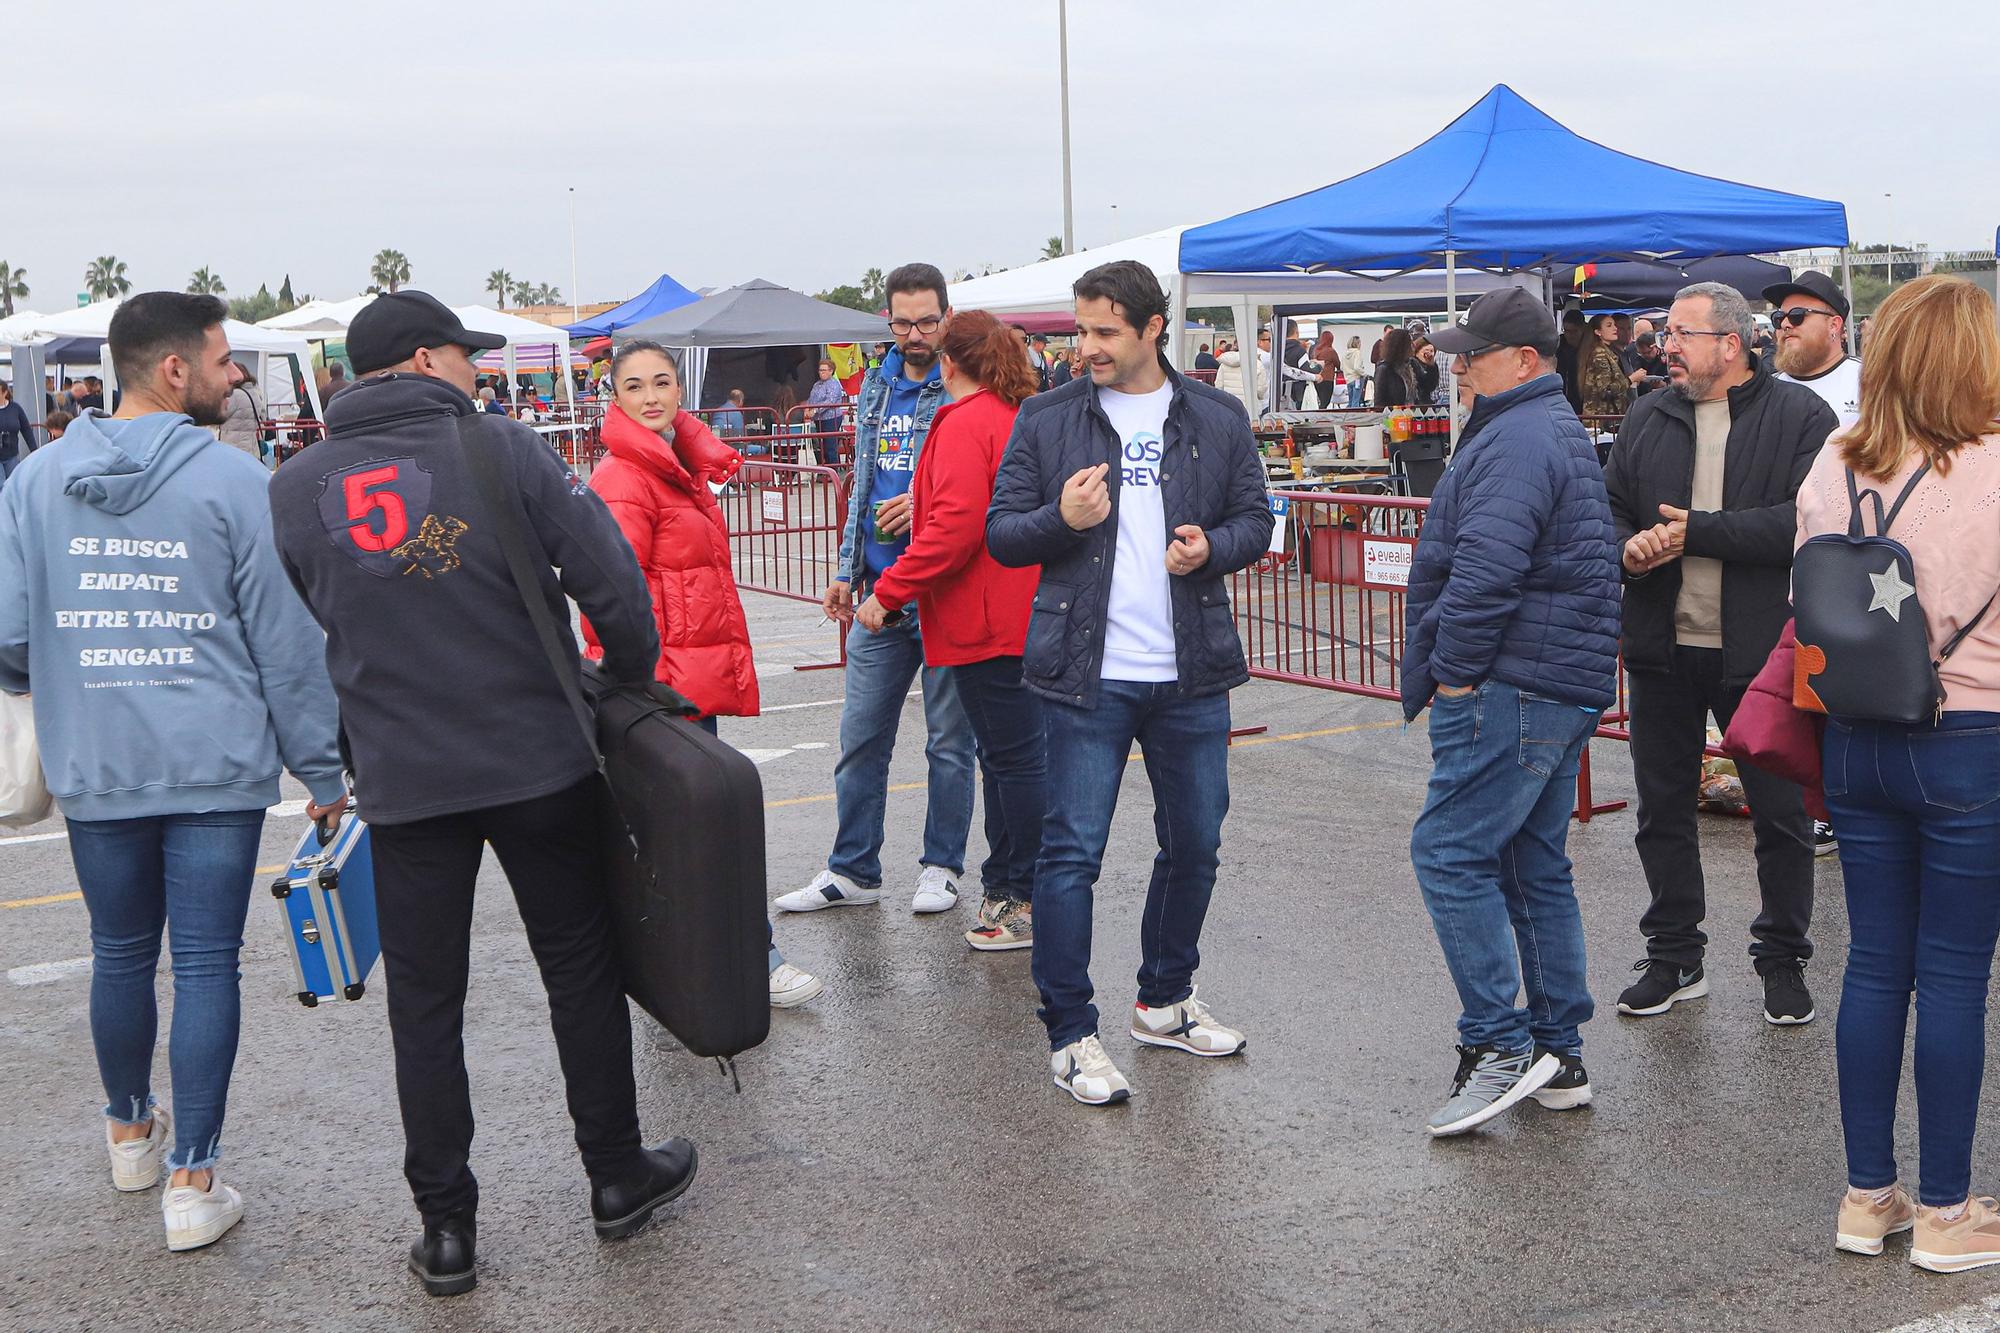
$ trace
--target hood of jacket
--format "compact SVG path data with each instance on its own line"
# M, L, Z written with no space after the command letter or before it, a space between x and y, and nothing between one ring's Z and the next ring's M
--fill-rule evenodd
M671 447L663 434L650 430L614 405L606 413L601 433L609 454L690 489L695 481L725 483L741 469L744 460L736 450L722 443L705 423L687 411L680 411L673 420L673 441Z
M202 449L220 443L214 433L194 425L190 417L177 413L153 413L126 420L86 413L66 430L61 453L65 493L112 514L127 514L143 505L161 486Z

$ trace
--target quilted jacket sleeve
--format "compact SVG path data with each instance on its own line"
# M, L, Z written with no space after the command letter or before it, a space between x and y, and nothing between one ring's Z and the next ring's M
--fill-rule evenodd
M1226 424L1219 445L1226 460L1225 495L1222 521L1206 533L1210 546L1210 558L1204 572L1223 577L1249 566L1267 553L1275 520L1271 511L1261 460L1245 413L1239 402L1211 408Z
M1548 459L1541 451L1509 448L1497 439L1481 453L1475 472L1461 486L1455 550L1437 604L1437 639L1430 658L1431 673L1439 685L1466 686L1480 682L1491 672L1505 629L1519 605L1537 541L1554 514L1557 483Z

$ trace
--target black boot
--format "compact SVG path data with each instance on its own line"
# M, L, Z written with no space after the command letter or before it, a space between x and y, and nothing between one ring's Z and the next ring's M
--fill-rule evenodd
M476 1226L472 1217L452 1215L435 1224L426 1223L422 1237L411 1246L408 1266L421 1280L428 1294L435 1296L455 1295L470 1291L476 1286L475 1256Z
M694 1179L697 1168L697 1147L686 1138L675 1138L641 1153L645 1164L643 1173L630 1181L592 1190L591 1208L597 1235L604 1240L620 1240L639 1231L662 1205L682 1195Z

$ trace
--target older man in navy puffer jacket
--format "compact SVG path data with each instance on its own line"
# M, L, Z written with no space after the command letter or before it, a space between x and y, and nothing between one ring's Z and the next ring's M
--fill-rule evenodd
M1507 289L1481 297L1458 323L1432 339L1477 398L1454 461L1433 498L1411 568L1402 692L1408 719L1429 703L1434 766L1424 809L1413 828L1412 861L1460 998L1460 1062L1451 1094L1427 1124L1433 1136L1466 1132L1531 1095L1547 1108L1566 1109L1588 1103L1591 1092L1581 1059L1580 1025L1592 1016L1582 931L1565 845L1579 753L1615 694L1620 610L1618 555L1602 472L1590 439L1565 398L1553 362L1559 335L1550 313L1525 290Z

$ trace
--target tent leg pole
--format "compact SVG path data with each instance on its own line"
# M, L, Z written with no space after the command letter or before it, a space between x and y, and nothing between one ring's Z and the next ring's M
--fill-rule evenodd
M1253 422L1259 418L1262 408L1257 396L1255 386L1256 361L1254 303L1250 298L1239 297L1235 303L1234 316L1241 377L1240 395Z
M1447 250L1445 254L1446 262L1446 319L1448 324L1456 320L1456 250ZM1460 422L1456 400L1456 384L1453 376L1453 402L1449 405L1450 443L1454 450L1459 440Z
M1850 252L1846 246L1841 249L1841 271L1843 291L1846 298L1850 317L1846 322L1845 334L1848 354L1853 357L1858 351L1857 320L1854 316Z

